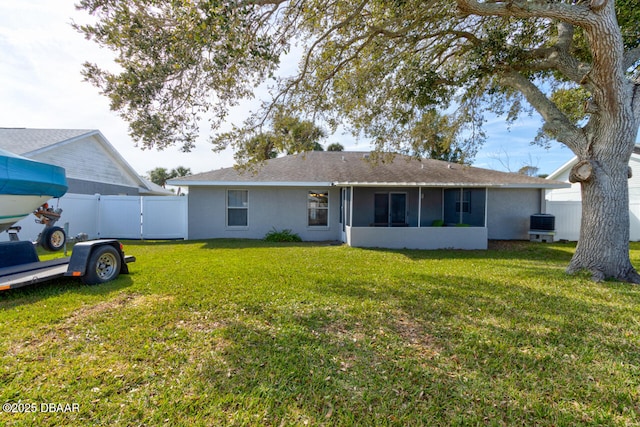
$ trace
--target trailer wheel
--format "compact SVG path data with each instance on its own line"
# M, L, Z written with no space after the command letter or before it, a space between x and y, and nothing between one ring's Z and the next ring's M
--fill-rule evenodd
M40 243L45 250L53 252L61 250L64 246L66 241L66 235L64 229L57 227L47 227L43 232Z
M120 255L116 249L109 245L96 247L90 257L86 273L82 278L83 283L91 285L104 283L116 278L120 274L121 260Z

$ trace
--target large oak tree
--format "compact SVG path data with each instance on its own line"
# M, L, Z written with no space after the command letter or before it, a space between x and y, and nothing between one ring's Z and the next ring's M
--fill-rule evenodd
M259 132L260 125L283 106L293 112L305 111L333 127L345 123L374 141L380 151L402 151L429 110L454 111L450 118L469 139L472 148L487 110L505 114L510 121L532 107L545 122L538 139L542 143L560 142L570 148L580 160L571 177L582 185L583 213L580 240L567 271L590 270L596 280L610 278L640 283L629 257L628 166L640 122L640 11L635 0L386 0L82 0L78 6L95 15L95 23L80 28L89 38L115 51L119 70L111 71L86 63L85 75L111 99L111 107L129 121L132 136L147 148L178 144L189 150L205 118L215 130L232 106L252 95L257 85L271 80L273 96L238 129L244 132ZM275 78L281 61L291 51L302 53L297 73L287 78Z

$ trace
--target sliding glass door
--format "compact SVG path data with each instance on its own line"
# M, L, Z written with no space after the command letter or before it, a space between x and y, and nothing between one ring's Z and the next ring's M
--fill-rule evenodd
M407 226L407 193L376 193L374 196L374 222L375 226Z

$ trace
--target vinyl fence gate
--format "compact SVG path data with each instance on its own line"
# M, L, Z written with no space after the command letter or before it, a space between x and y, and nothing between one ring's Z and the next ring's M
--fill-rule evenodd
M69 236L74 236L80 233L86 233L90 239L101 238L136 239L187 239L188 203L186 196L114 196L67 194L58 200L54 199L49 202L50 206L62 208L63 212L61 218L56 225L63 226L65 222L69 224ZM15 225L21 226L22 230L19 234L20 240L35 240L42 229L42 225L36 224L34 215L30 215ZM8 233L1 233L0 240L8 240Z

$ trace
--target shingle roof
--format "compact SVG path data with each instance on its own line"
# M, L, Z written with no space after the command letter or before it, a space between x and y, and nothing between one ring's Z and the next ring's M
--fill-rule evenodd
M334 185L421 186L470 186L528 188L559 188L566 187L565 183L530 177L520 174L502 172L428 159L417 160L406 156L396 155L392 161L375 163L368 159L367 152L307 152L268 160L255 171L242 172L234 168L226 168L170 180L171 184L186 186L242 185Z
M65 141L79 137L88 133L96 132L95 130L77 129L36 129L14 128L0 128L0 147L11 152L21 155L24 155L32 152Z

